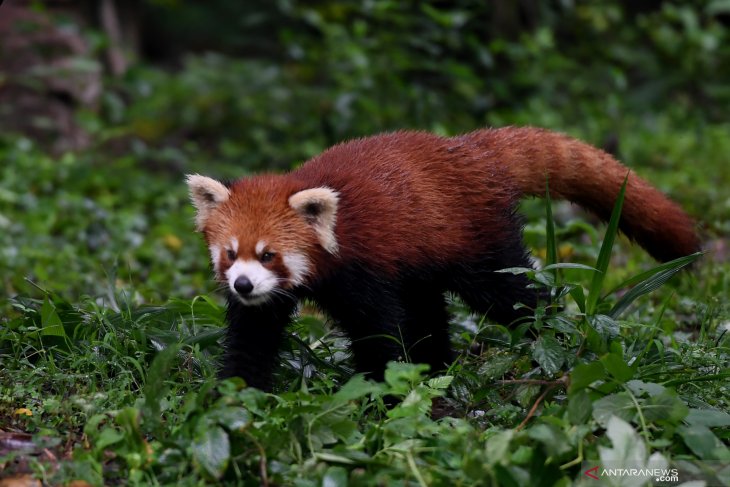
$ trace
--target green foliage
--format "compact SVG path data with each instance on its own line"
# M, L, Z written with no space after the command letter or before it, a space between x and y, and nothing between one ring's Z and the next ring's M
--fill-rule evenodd
M215 1L206 9L194 2L153 1L146 7L165 33L185 27L195 48L224 16L243 28L220 27L226 54L184 54L175 71L139 64L122 79L108 81L100 113L79 112L80 121L96 142L89 150L54 156L26 137L5 133L0 139L0 259L3 298L0 302L0 430L29 433L27 451L8 451L0 442L0 470L30 469L50 485L80 478L92 484L173 485L568 485L581 479L583 462L619 462L615 467L675 466L726 486L728 473L707 471L709 463L729 461L730 421L729 367L730 271L725 255L730 223L730 141L723 109L730 101L727 81L730 53L725 2L668 2L641 9L630 3L544 5L513 18L528 18L528 25L513 25L490 3L329 2L251 4ZM346 341L317 314L303 313L285 340L274 395L242 387L241 381L214 379L224 317L200 238L194 234L182 174L195 171L237 177L252 171L289 168L342 138L413 126L450 134L483 126L513 124L549 126L609 147L701 219L711 251L656 266L616 234L616 224L597 229L589 219L551 201L523 206L528 218L525 236L543 265L540 269L509 269L529 275L547 298L530 320L509 329L470 315L455 297L453 339L459 357L444 376L430 376L422 364L392 363L382 384L353 375ZM51 469L44 448L60 460Z

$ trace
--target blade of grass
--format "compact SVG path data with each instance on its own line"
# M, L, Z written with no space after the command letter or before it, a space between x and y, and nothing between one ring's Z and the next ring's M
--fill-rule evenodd
M546 206L546 265L552 265L558 262L554 223L551 205L551 201L549 187L549 181L546 176L546 197L545 195ZM553 272L556 284L558 283L558 269L554 267Z
M631 303L640 297L653 291L660 287L683 268L689 265L701 255L701 253L697 253L678 259L676 259L660 266L662 269L644 280L635 285L632 289L622 296L609 312L608 315L615 319L628 308Z
M618 226L625 196L625 192L629 174L627 173L616 200L608 225L595 267L598 272L594 273L592 281L589 288L589 294L586 306L586 312L589 316L595 314L597 304L598 304L601 289L604 281L610 260L612 248L618 231Z
M606 293L606 296L610 295L621 289L631 287L645 280L658 273L675 267L680 264L682 269L693 262L706 253L704 252L697 252L656 266L646 271L631 277L622 282Z

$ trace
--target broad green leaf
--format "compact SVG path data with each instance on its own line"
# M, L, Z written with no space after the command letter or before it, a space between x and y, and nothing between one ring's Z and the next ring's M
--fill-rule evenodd
M103 429L96 439L93 443L94 449L97 451L102 451L108 446L115 444L124 439L124 434L121 432L115 429L107 427L108 428Z
M361 375L355 375L332 396L333 401L340 403L344 403L367 396L372 393L378 392L382 390L382 386L367 380Z
M661 394L649 398L642 406L642 411L646 420L651 421L665 421L673 424L677 424L687 416L689 410L685 403L678 398L676 394L670 390L667 390Z
M322 487L347 487L348 483L348 473L346 469L340 466L330 466L326 471L324 476L322 480Z
M478 372L479 377L488 380L500 378L510 370L519 357L517 354L499 352L486 356L486 361L479 367Z
M606 427L611 417L616 416L626 421L630 421L636 413L635 405L631 398L626 393L619 393L606 396L598 400L593 403L593 417L601 426Z
M228 434L220 426L213 426L201 430L191 445L193 458L197 466L210 476L218 480L224 473L229 463L231 454Z
M589 317L589 322L600 336L607 340L615 337L619 334L620 328L618 323L609 316L601 314L596 314Z
M588 393L583 389L569 396L568 407L568 418L573 425L584 424L591 416L593 409L593 404Z
M509 459L509 445L515 433L514 430L504 430L506 431L501 431L488 438L486 442L486 447L487 457L492 465L500 463Z
M533 357L546 373L552 375L559 371L565 361L565 352L557 339L549 335L541 335L536 342L533 353Z
M401 362L393 362L388 363L384 375L385 381L391 389L391 393L405 395L417 384L423 380L425 374L429 368L427 364L416 364Z
M452 382L455 377L447 375L445 376L440 376L432 378L427 381L427 385L432 388L441 390L443 389L447 389Z
M676 431L680 435L687 446L696 455L701 459L706 460L716 459L717 450L723 448L722 442L716 437L708 427L696 424L688 426L680 426Z
M206 418L211 421L216 423L229 431L236 431L241 430L248 426L251 420L251 416L248 410L242 407L237 407L232 406L212 410L206 414Z
M549 456L560 456L568 452L572 449L568 438L563 431L554 425L545 423L538 424L528 429L527 433L529 437L542 443L546 451Z
M624 383L632 378L634 371L627 365L622 356L621 356L616 353L611 353L603 356L600 360L606 369L606 371L618 381Z
M691 425L699 425L709 427L726 427L730 426L730 414L719 410L709 409L690 409L684 420Z
M55 306L47 295L46 295L41 310L41 318L42 322L41 335L46 336L56 336L65 337L66 335L62 322L58 314Z
M602 363L598 362L590 362L592 363L579 364L573 369L570 375L570 380L569 393L572 394L577 391L586 387L596 381L606 379L606 371Z
M545 319L545 323L555 330L567 334L572 334L577 333L577 329L575 323L563 314L557 314L557 315L549 317Z
M645 443L629 424L618 417L614 416L608 419L606 426L606 435L611 441L613 447L609 448L599 446L599 454L602 467L607 468L651 470L652 469L665 469L669 463L661 454L655 453L647 458L647 448ZM654 479L649 475L633 475L631 476L621 476L619 485L629 487L642 487Z
M663 386L655 383L647 383L640 380L631 380L626 383L626 385L631 391L634 395L640 397L647 393L650 396L654 396L662 393L667 389Z
M580 308L581 313L585 313L585 309L586 303L584 290L582 286L579 285L572 288L569 293L574 300L576 304Z

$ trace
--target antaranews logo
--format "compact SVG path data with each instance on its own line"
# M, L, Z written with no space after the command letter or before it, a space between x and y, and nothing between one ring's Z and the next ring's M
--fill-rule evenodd
M600 468L599 466L595 466L585 471L584 473L586 476L599 481L599 477L595 475L599 469Z
M605 468L599 465L587 469L583 472L586 477L596 480L604 478L620 478L625 477L642 478L648 481L650 480L661 483L679 482L679 471L675 468Z

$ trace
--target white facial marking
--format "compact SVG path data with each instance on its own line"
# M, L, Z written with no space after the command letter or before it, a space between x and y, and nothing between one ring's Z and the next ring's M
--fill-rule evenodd
M215 271L218 272L219 268L220 260L221 247L217 245L211 245L209 249L211 256L211 258L213 265Z
M237 238L232 238L231 241L231 248L237 255L238 251L239 245Z
M295 286L303 284L310 271L310 263L305 255L297 252L294 252L283 255L283 262L289 271L291 284Z
M261 255L263 251L266 246L266 242L262 240L258 241L255 247L255 251L257 255Z
M245 305L255 305L262 304L270 299L273 290L277 288L279 283L278 277L272 272L267 269L259 262L255 260L241 260L239 259L227 270L225 274L232 293ZM240 276L245 276L250 280L253 285L253 290L246 296L240 296L236 291L234 285L236 281Z

